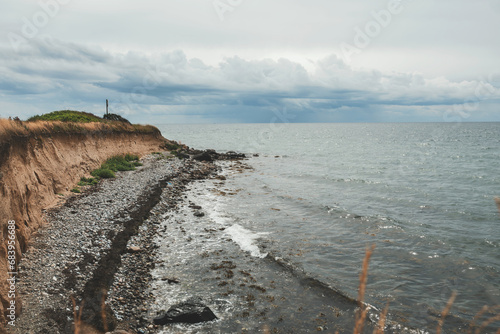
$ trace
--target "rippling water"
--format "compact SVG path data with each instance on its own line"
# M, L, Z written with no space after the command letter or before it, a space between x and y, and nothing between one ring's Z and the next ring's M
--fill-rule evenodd
M389 302L391 313L414 327L431 328L453 291L458 293L452 312L457 322L470 320L483 306L500 304L500 217L493 198L500 195L500 123L431 124L416 123L412 124L313 124L159 125L164 136L197 148L212 148L223 151L232 150L260 154L247 161L255 170L228 179L227 187L238 191L236 195L223 197L213 209L213 214L234 221L231 237L242 249L259 258L263 249L300 267L311 276L355 298L359 271L366 246L376 244L370 265L367 301L382 308Z

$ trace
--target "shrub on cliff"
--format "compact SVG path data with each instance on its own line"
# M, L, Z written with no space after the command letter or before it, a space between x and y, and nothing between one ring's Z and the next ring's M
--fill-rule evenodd
M115 121L123 122L129 124L131 124L128 120L121 116L116 114L108 113L110 114L104 114L103 119L105 119Z
M90 113L83 112L70 110L62 110L60 111L56 111L49 113L41 115L36 115L31 117L27 120L28 122L39 121L53 121L72 122L83 123L98 122L102 122L103 120L97 116Z

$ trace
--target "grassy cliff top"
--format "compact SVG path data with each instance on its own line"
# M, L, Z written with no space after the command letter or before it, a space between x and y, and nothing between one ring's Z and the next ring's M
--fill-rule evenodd
M104 121L104 119L90 113L70 110L63 110L59 111L56 111L49 113L41 115L36 115L29 118L26 122L41 121L53 121L72 122L81 123L100 122Z
M25 137L35 135L68 134L87 133L102 133L106 132L125 133L144 133L160 135L160 131L155 127L150 125L146 125L130 124L127 120L123 119L123 121L110 120L99 117L90 113L70 110L62 110L40 115L33 116L26 121L22 121L18 119L0 119L0 141L4 141L14 137Z

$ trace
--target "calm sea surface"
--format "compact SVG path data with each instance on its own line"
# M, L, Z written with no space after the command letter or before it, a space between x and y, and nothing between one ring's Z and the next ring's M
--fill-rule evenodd
M262 248L300 267L311 276L324 282L351 297L357 297L358 277L366 246L376 245L370 264L367 302L382 308L389 302L390 311L414 326L428 329L454 290L458 293L452 312L455 317L469 321L483 306L500 304L500 216L494 201L495 196L500 196L500 123L473 123L459 124L437 123L415 123L411 124L273 124L199 125L158 125L164 136L199 149L213 148L219 151L231 150L259 154L247 161L255 170L231 178L228 186L239 189L238 195L225 197L214 210L237 221L239 226L259 236L245 241L235 238L244 251L249 252L258 257Z

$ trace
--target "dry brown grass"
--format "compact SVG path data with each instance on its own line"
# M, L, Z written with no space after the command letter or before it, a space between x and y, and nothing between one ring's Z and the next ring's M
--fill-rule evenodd
M107 291L103 289L103 291L101 303L101 316L103 323L104 331L107 332L108 332L107 320L106 313L106 305L105 303Z
M500 214L500 199L499 197L495 197L494 200L496 204L499 214Z
M387 305L384 310L381 314L379 320L379 321L373 333L374 334L382 334L384 333L385 325L387 317L389 306L390 305Z
M77 313L76 301L75 301L74 297L71 296L71 298L73 305L74 326L75 327L74 332L74 334L82 334L81 332L82 326L82 320L81 320L84 303L82 301L82 303L79 308L79 312Z
M358 292L358 299L359 307L358 311L356 315L356 320L354 330L354 334L362 333L368 311L368 307L364 302L364 296L365 294L368 275L368 271L369 261L373 252L375 245L371 245L373 246L369 250L367 247L363 264L362 271L360 274L360 282Z
M439 321L438 320L438 325L436 330L436 334L440 334L444 323L444 321L450 310L456 298L457 293L453 291L452 295L448 301L446 306L441 314L441 317Z
M468 333L472 333L472 328L477 327L476 324L480 319L484 319L480 326L476 329L475 334L479 334L485 327L496 321L500 321L500 305L495 306L485 306L476 314L470 327ZM500 327L495 333L500 334Z
M0 141L7 141L13 138L44 135L48 135L60 133L76 134L81 133L100 133L104 132L127 133L160 133L156 127L149 125L131 125L126 123L114 121L110 121L87 123L61 122L59 121L42 121L26 122L7 119L0 119Z

